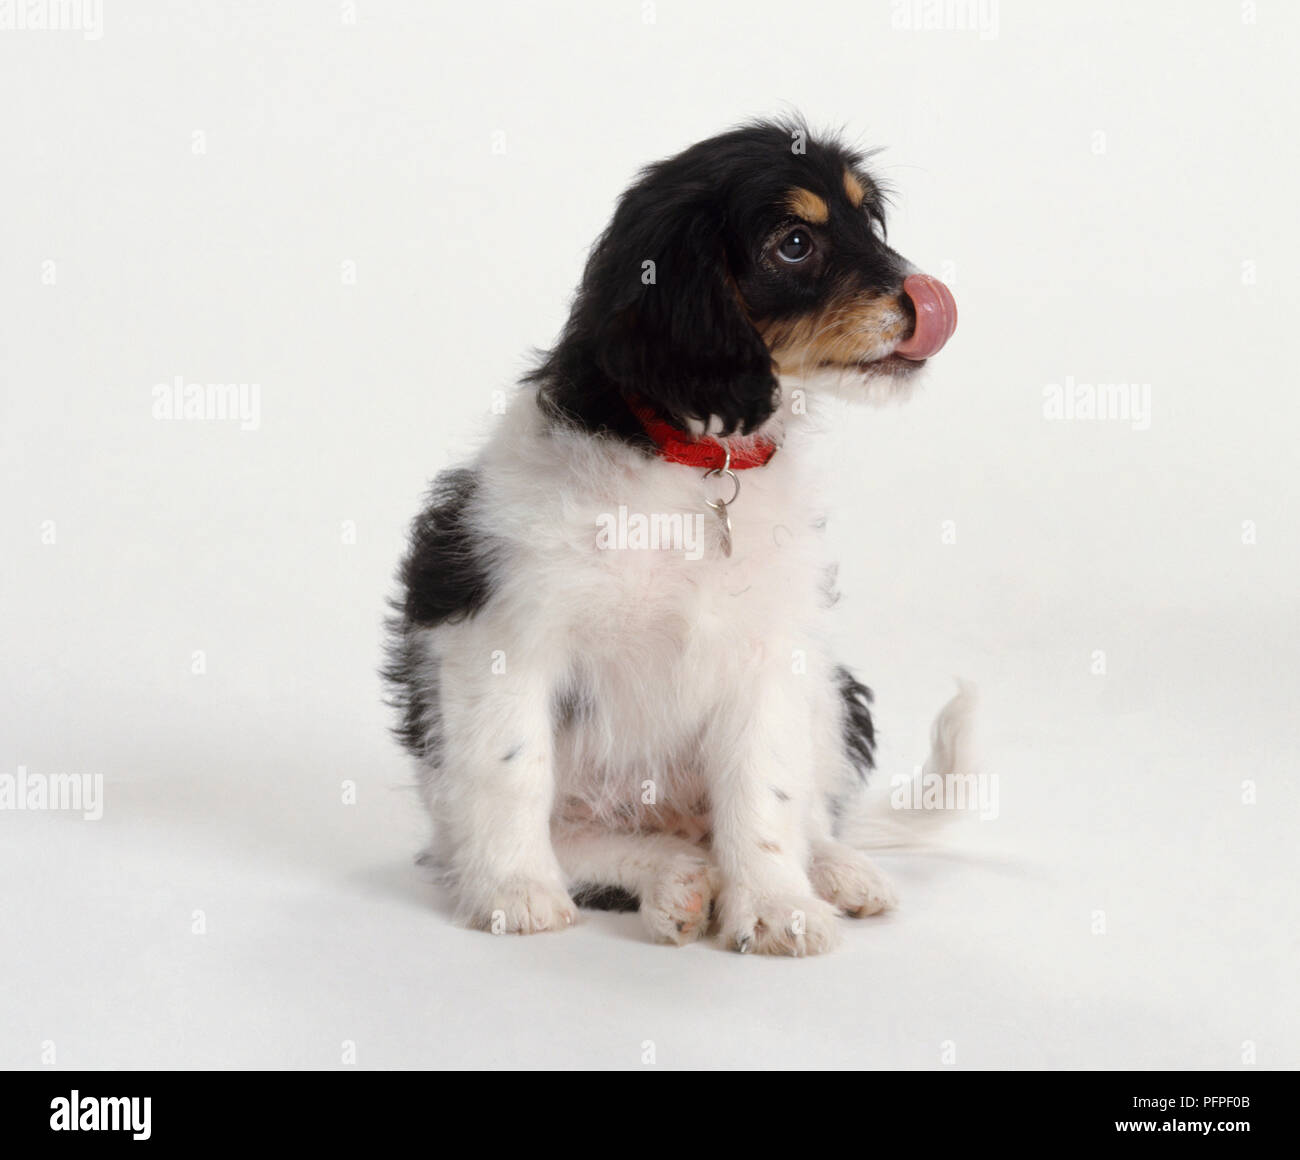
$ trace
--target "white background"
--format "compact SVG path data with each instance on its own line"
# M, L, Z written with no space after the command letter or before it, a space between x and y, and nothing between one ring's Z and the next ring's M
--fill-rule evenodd
M659 1067L1297 1067L1297 493L1295 67L1297 11L1284 3L999 4L995 31L899 28L908 10L886 2L490 4L306 4L108 4L102 35L0 30L0 372L3 376L1 772L102 774L105 818L0 812L0 1065L338 1067L350 1041L360 1067L463 1065L640 1067L649 1040ZM907 406L852 412L825 451L839 460L840 650L877 691L884 779L923 757L927 724L959 672L984 688L989 769L1000 777L1000 818L959 828L946 853L884 857L901 882L903 910L846 928L844 948L824 960L772 961L646 945L636 916L589 915L566 935L500 940L450 927L444 901L410 863L426 834L376 679L382 609L404 530L429 475L469 454L493 424L492 402L559 329L586 251L637 167L750 116L796 109L870 147L897 196L892 243L954 286L962 324ZM1151 384L1151 426L1044 419L1044 387L1074 381ZM260 425L155 420L153 387L182 381L260 385Z

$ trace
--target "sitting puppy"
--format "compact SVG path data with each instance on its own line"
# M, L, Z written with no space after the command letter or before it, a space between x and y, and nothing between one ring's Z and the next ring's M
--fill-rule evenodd
M819 455L808 413L822 392L862 398L895 390L948 342L957 321L954 298L939 280L917 272L885 243L882 195L858 155L797 125L757 123L722 134L642 172L591 253L568 323L473 463L438 476L401 570L387 674L435 831L435 850L463 923L496 931L543 932L572 925L578 904L638 907L653 939L684 945L716 925L726 944L743 952L803 955L833 946L839 912L865 917L894 904L890 883L868 858L835 839L835 823L874 765L871 693L835 658L826 612L835 599L814 475ZM955 728L959 696L937 738ZM940 742L930 763L953 760Z

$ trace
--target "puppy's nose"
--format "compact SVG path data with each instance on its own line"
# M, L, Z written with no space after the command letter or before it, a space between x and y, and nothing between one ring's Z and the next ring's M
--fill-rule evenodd
M903 291L914 305L916 320L912 333L900 342L894 349L895 354L908 360L922 361L937 353L951 337L957 325L957 309L955 299L946 285L938 279L922 273L907 276L903 283Z

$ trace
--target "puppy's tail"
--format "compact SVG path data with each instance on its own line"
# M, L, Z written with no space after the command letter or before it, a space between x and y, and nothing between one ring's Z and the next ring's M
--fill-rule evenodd
M957 804L969 805L971 788L980 769L976 732L979 694L974 683L957 678L958 692L942 707L931 727L929 757L911 777L872 792L866 810L853 831L854 844L878 849L922 846L934 840L941 828L964 811Z

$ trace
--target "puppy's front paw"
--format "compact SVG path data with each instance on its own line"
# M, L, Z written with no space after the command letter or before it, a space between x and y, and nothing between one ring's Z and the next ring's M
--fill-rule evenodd
M824 953L834 948L839 937L834 908L812 895L788 894L764 894L740 888L727 891L722 902L722 929L726 945L743 953L800 956Z
M518 880L502 884L471 907L462 907L462 915L465 925L497 934L514 933L526 934L565 929L576 921L577 910L574 903L562 887L533 880Z
M716 871L705 859L685 855L674 858L641 898L640 913L654 941L683 945L702 936L709 927L717 886Z
M837 843L820 848L814 855L808 875L818 896L854 917L864 917L894 908L897 904L897 896L891 879L862 853L847 846Z

